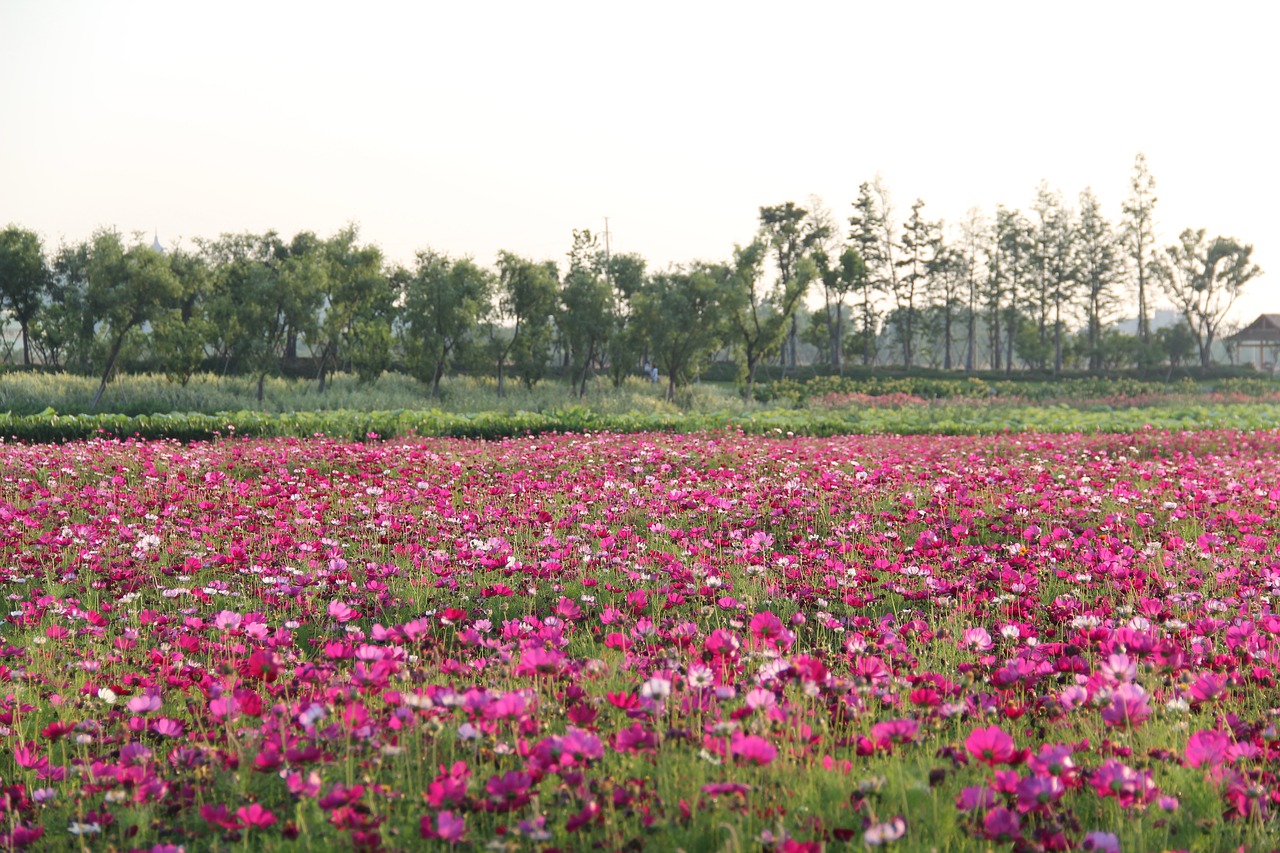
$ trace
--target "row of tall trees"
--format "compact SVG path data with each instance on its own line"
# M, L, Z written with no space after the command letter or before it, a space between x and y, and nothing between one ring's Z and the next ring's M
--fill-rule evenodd
M1247 283L1259 274L1250 245L1190 228L1163 251L1156 247L1154 182L1139 154L1119 222L1110 222L1090 189L1072 203L1042 184L1027 213L1001 206L990 219L973 210L956 226L928 218L922 199L900 218L881 179L862 184L845 225L817 201L760 207L757 233L724 261L650 270L638 254L610 254L589 230L574 231L565 266L502 251L493 268L432 250L419 251L410 267L391 263L351 225L333 235L226 234L166 253L107 229L47 255L37 234L14 225L0 233L0 304L19 331L5 346L8 358L20 342L23 359L100 376L98 398L121 363L149 365L182 382L202 368L253 376L260 396L266 377L305 363L323 391L333 372L345 369L371 381L396 364L421 380L434 396L451 370L491 370L501 395L510 378L532 386L558 361L582 395L595 374L619 382L649 361L667 377L668 393L696 377L716 352L734 358L747 396L763 363L799 364L798 340L814 342L834 369L843 371L846 360L917 367L923 354L943 368L1059 371L1082 354L1090 371L1115 365L1112 325L1121 313L1137 310L1132 360L1172 359L1192 340L1206 368L1228 312ZM1172 301L1184 318L1177 345L1151 330L1151 304L1157 293ZM798 323L806 299L820 292L821 301L807 330Z
M1205 230L1186 229L1175 243L1159 250L1155 234L1155 184L1142 155L1138 155L1119 222L1111 223L1091 189L1080 192L1074 206L1046 184L1040 185L1028 212L999 206L991 219L974 210L955 226L924 216L925 202L917 199L905 220L897 221L890 194L880 180L862 184L850 221L849 247L856 249L866 268L865 277L851 277L862 332L864 365L874 362L877 327L891 332L896 362L908 368L916 364L921 325L927 318L933 351L941 350L943 367L951 368L958 358L967 369L1013 370L1015 366L1061 372L1069 336L1076 330L1084 336L1088 370L1101 371L1106 355L1105 332L1122 315L1137 313L1135 359L1155 360L1162 350L1151 324L1153 300L1159 293L1175 306L1196 346L1201 366L1208 367L1224 321L1247 283L1262 272L1251 260L1253 247L1227 237L1210 238Z

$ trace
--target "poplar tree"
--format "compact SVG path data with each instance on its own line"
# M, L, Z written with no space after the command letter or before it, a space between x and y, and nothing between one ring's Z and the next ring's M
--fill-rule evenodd
M1154 209L1158 199L1155 195L1155 181L1149 172L1144 154L1138 153L1135 158L1133 174L1130 180L1130 196L1122 203L1123 221L1123 245L1136 278L1138 335L1144 344L1150 342L1148 287L1155 261L1152 254L1155 250Z

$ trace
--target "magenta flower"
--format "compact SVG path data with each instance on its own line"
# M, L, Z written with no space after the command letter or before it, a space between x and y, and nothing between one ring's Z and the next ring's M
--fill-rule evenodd
M1191 735L1185 750L1185 755L1188 765L1194 768L1207 767L1217 767L1226 761L1231 742L1227 735L1217 731L1207 730L1200 730Z
M425 815L422 819L421 835L425 838L435 838L452 845L460 843L465 838L466 832L465 818L461 815L455 815L451 810L445 810L437 813L434 823L434 829L431 828L430 817Z
M1017 814L1004 807L997 807L987 813L983 821L983 830L986 837L992 840L1003 842L1014 840L1021 836L1021 823Z
M1119 685L1112 693L1110 704L1101 711L1102 718L1108 725L1124 728L1136 728L1153 714L1145 692L1138 684L1125 682Z
M1121 849L1118 837L1112 833L1097 831L1086 834L1082 842L1082 849L1089 851L1097 851L1097 853L1120 853Z
M340 623L344 623L352 621L359 618L359 614L345 603L338 599L334 599L329 604L327 610L329 617Z
M1138 771L1113 758L1104 762L1090 777L1089 782L1099 796L1115 798L1125 808L1147 802L1157 793L1157 789L1149 773Z
M277 817L269 810L257 803L253 803L248 806L242 807L236 811L236 817L247 827L259 829L268 827L277 822Z
M517 771L509 771L501 776L496 775L490 778L486 784L486 789L491 803L502 811L518 808L529 802L529 791L532 780L528 774Z
M983 763L993 766L997 764L1011 763L1016 754L1014 740L996 725L991 727L974 729L965 742L965 747L972 756Z
M1188 697L1193 705L1197 705L1212 700L1220 694L1225 687L1225 677L1211 673L1204 673L1187 688Z
M912 743L919 730L919 724L915 719L906 718L881 722L874 725L871 730L869 738L881 748L886 748L894 744Z
M765 766L772 762L777 756L777 749L765 739L756 735L743 735L739 732L735 732L730 744L731 753L736 757L759 766Z
M960 794L956 796L955 802L957 810L965 812L988 809L1000 802L999 793L987 785L964 787Z
M994 643L990 634L984 627L972 627L965 630L962 636L962 643L969 648L982 652L989 651L994 647Z

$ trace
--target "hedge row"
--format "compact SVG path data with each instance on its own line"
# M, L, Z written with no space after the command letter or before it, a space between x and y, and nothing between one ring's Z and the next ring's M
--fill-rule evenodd
M1126 432L1148 427L1169 430L1220 428L1271 429L1280 425L1280 403L1249 403L1245 404L1181 405L1085 410L1056 406L958 404L826 411L773 410L743 415L721 413L601 415L581 406L546 412L460 414L410 410L363 412L345 410L275 414L245 411L218 414L180 413L131 416L110 414L60 415L50 412L27 416L0 414L0 441L53 443L104 437L203 441L242 437L326 437L360 441L410 436L430 436L491 439L556 432L606 432L621 433L739 429L745 432L823 436L841 434L914 434L963 435L1005 432Z

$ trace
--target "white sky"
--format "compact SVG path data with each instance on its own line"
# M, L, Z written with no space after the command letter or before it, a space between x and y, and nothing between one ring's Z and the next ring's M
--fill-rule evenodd
M491 263L500 249L563 261L575 226L599 230L608 215L614 251L637 251L654 264L728 257L733 244L751 239L759 206L819 195L843 222L860 183L882 172L902 218L921 196L928 216L956 221L972 206L1028 208L1042 178L1069 198L1090 185L1116 220L1137 151L1144 152L1159 186L1157 214L1162 244L1190 225L1251 242L1263 269L1280 267L1280 173L1276 158L1279 6L1261 2L714 2L363 2L0 0L0 219L40 231L50 248L106 225L158 233L164 243L229 231L332 232L351 220L392 259L407 262L425 246ZM1274 274L1252 282L1241 314L1280 310Z

